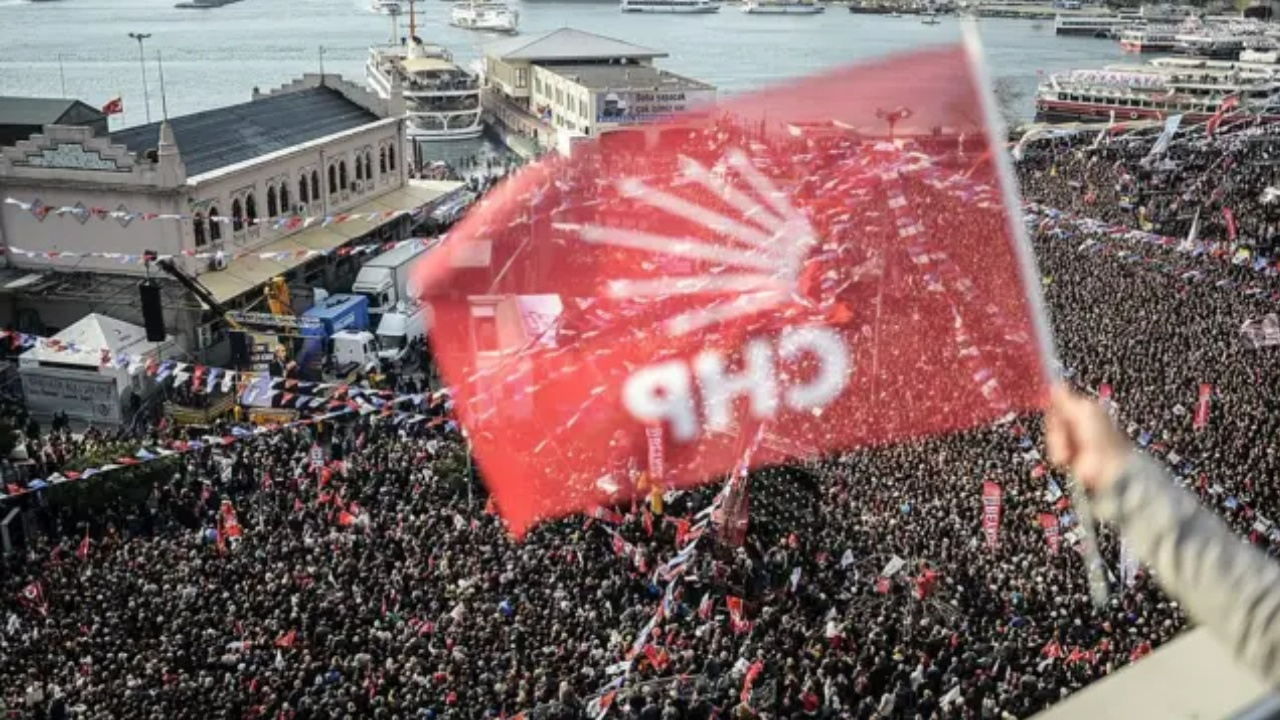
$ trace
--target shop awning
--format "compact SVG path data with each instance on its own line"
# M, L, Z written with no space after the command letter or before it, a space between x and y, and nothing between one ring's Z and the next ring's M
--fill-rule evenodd
M221 303L257 288L271 278L293 269L316 257L315 252L327 252L377 229L395 218L370 215L399 210L413 210L431 203L463 186L459 182L410 180L405 186L371 199L345 211L341 222L333 222L325 226L314 226L294 233L257 248L231 260L226 269L206 272L198 278Z

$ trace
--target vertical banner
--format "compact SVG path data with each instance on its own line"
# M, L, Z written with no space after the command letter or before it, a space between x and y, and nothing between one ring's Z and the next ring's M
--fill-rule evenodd
M982 503L983 507L982 526L988 548L995 549L999 547L999 529L1002 506L1002 489L996 482L984 481L982 488Z
M1229 240L1235 241L1237 237L1237 227L1232 210L1228 207L1224 207L1222 211L1225 224Z
M1210 407L1212 391L1212 385L1207 383L1201 383L1199 386L1199 394L1194 419L1194 429L1200 430L1207 426L1210 412Z
M1051 554L1056 555L1059 553L1060 545L1060 532L1059 519L1054 513L1039 513L1039 521L1043 530L1046 542Z
M651 488L663 488L664 467L663 429L661 425L650 424L646 426L645 430L648 446L648 471Z
M310 462L312 470L317 470L324 467L325 462L323 449L317 444L313 444L310 453Z

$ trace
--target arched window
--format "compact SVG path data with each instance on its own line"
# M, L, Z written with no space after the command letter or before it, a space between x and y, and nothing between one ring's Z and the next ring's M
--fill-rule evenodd
M281 182L279 189L279 202L281 214L290 214L290 195L287 180Z
M252 224L258 219L258 215L254 193L249 193L246 198L245 211L248 221Z
M244 221L243 208L239 199L233 199L233 203L231 207L233 231L238 232L242 230L244 226Z
M338 188L337 173L337 169L336 165L330 165L328 169L328 174L329 194L332 195L337 193Z
M207 243L205 216L197 211L193 217L193 232L194 242L196 247L204 247Z
M390 171L396 171L396 152L394 146L387 147L388 153L388 167Z
M221 228L222 226L220 214L216 207L211 207L209 211L209 236L210 240L216 242L221 240Z
M306 173L303 173L299 179L299 202L304 204L309 202L308 181Z
M267 193L267 214L268 218L275 218L279 213L279 208L276 190L274 186L269 186Z
M373 180L372 151L366 151L364 155L364 159L365 177L369 180Z
M348 175L346 162L344 160L339 162L339 184L342 190L348 189Z
M311 183L312 199L317 201L321 199L322 187L320 177L318 170L313 170L311 176Z
M380 158L379 167L379 172L384 175L387 171L387 152L385 147L380 148L379 154Z
M362 161L360 155L357 155L355 159L355 179L358 181L362 181L364 178Z

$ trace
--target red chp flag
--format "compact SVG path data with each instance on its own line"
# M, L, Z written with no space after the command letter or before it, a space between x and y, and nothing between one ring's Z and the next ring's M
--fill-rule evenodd
M1052 555L1058 555L1060 546L1060 531L1059 518L1054 513L1039 513L1039 521L1044 533L1046 542Z
M1197 431L1207 426L1210 412L1211 398L1213 388L1211 384L1205 383L1199 384L1198 399L1194 416L1194 427Z
M982 488L982 527L987 546L992 549L999 548L999 533L1002 508L1002 488L996 483L984 480Z
M1033 311L1034 269L1018 234L1021 223L996 172L1003 155L991 152L977 57L959 44L848 68L752 94L664 123L623 129L573 147L571 157L549 156L493 189L420 265L418 285L433 308L433 346L477 459L511 531L520 536L536 521L619 500L609 474L611 441L620 430L639 464L647 426L663 429L663 479L669 487L693 486L732 469L740 455L739 429L768 423L770 432L752 464L776 464L807 448L828 452L960 430L1038 406L1046 393ZM955 160L960 135L967 155L989 158L975 166Z

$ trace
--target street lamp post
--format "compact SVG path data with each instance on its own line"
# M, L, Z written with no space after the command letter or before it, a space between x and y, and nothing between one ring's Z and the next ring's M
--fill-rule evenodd
M889 131L889 142L894 142L894 133L897 123L903 120L908 119L912 116L912 111L908 108L900 106L891 110L876 109L876 117L887 122Z
M127 35L138 42L142 75L146 121L148 124L151 122L149 100L149 95L146 74L144 43L145 40L152 36L148 33L135 33L131 32Z

